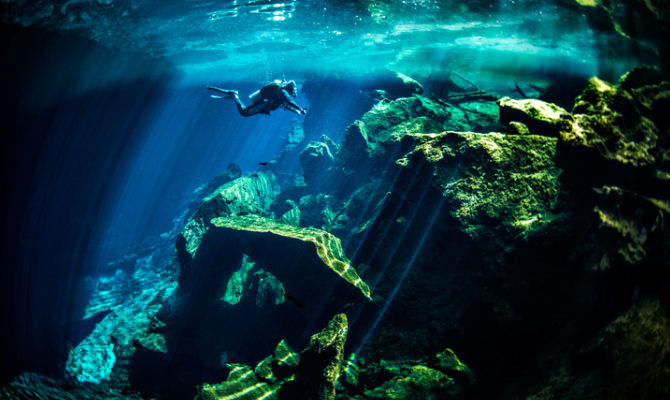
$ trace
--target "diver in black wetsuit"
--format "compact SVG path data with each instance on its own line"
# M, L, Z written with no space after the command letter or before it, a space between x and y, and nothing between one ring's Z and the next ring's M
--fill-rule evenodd
M291 97L297 97L297 87L296 82L292 81L275 81L267 84L253 94L249 96L252 102L251 106L245 106L240 99L236 90L230 90L222 89L210 86L207 88L227 95L223 98L234 100L240 115L246 117L261 113L268 115L281 106L290 111L300 114L306 114L306 109L299 106Z

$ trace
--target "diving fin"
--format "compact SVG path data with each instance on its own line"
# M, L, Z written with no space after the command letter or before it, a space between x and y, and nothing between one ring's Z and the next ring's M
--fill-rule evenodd
M216 87L208 86L207 88L211 90L212 90L225 94L224 98L229 99L231 99L238 96L238 91L234 90L230 90L222 89Z

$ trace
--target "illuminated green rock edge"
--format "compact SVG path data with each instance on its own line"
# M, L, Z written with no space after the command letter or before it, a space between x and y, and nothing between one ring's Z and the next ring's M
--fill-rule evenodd
M195 399L204 400L254 400L258 399L273 400L278 400L277 392L282 384L271 384L258 380L252 368L243 364L228 364L230 371L228 378L224 382L217 384L204 384L201 388L199 394Z
M268 233L312 243L315 245L317 255L328 267L346 281L360 290L364 296L371 300L371 293L368 284L363 281L344 253L341 244L340 239L328 232L310 227L298 227L280 222L275 220L254 215L245 215L247 216L221 217L215 218L210 221L214 227L262 233Z
M292 350L285 341L281 340L277 345L273 353L258 363L254 369L244 364L230 363L226 366L231 370L226 380L220 383L210 384L203 384L200 388L195 400L256 400L260 399L269 400L278 400L278 390L286 383L291 381L295 378L290 373L299 363L300 355Z

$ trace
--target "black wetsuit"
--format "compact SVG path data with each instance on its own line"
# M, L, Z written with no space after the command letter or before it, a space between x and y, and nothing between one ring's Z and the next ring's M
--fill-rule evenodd
M261 113L263 114L270 115L270 111L273 111L282 106L291 111L298 113L303 110L291 97L291 96L281 84L276 82L272 82L262 87L258 98L255 102L246 107L237 94L232 97L236 104L238 111L242 116L246 117ZM229 94L237 92L210 87L210 89Z

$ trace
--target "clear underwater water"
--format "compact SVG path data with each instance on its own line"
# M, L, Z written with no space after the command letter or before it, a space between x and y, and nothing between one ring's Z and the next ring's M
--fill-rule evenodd
M105 314L89 315L85 309L102 281L134 261L162 246L168 254L186 219L197 209L193 192L212 180L231 163L238 165L243 176L266 168L261 164L276 160L292 134L301 130L305 143L326 135L341 144L347 127L367 111L355 96L366 84L384 80L390 71L402 73L423 84L427 96L441 93L443 83L452 76L465 85L473 82L484 91L518 98L517 85L533 97L537 88L564 87L554 101L568 109L588 78L596 76L613 82L636 65L663 63L652 38L626 39L572 1L440 1L436 0L342 1L266 1L124 0L1 1L3 49L3 137L3 254L3 385L25 370L61 377L70 350L82 341ZM294 79L300 88L296 101L309 110L306 117L277 109L271 116L240 117L229 100L213 98L206 85L239 90L243 101L264 83L276 79ZM371 331L357 333L361 337L380 334L373 329L391 302L362 315ZM303 173L298 158L281 161L282 173ZM221 362L235 362L233 350L220 354ZM634 23L645 23L630 10ZM343 237L347 249L357 248ZM257 351L269 355L273 347ZM303 338L316 331L304 329ZM426 236L434 226L426 224Z

